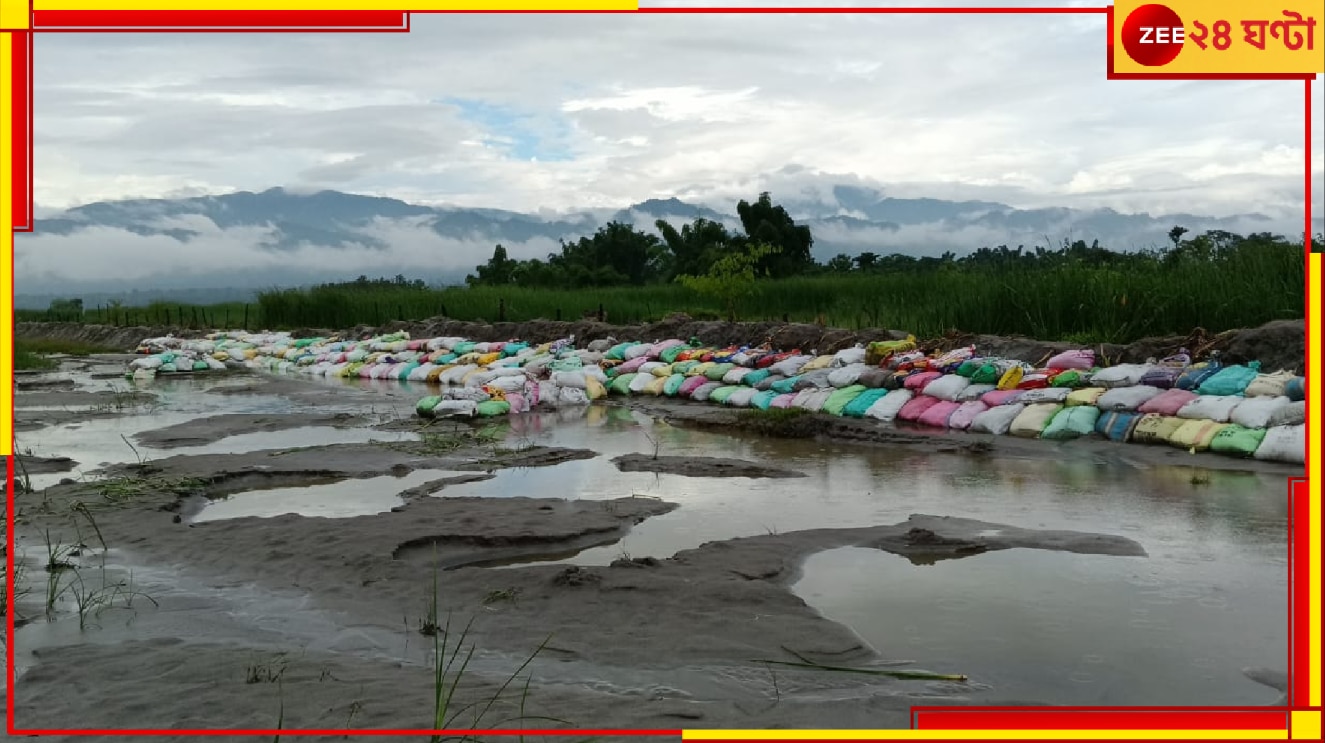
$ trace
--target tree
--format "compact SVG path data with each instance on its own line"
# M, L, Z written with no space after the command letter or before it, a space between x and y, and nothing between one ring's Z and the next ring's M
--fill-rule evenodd
M506 249L498 243L495 248L492 258L485 264L476 267L477 276L471 274L466 277L466 283L471 286L482 285L505 285L510 284L514 281L516 269L518 262L508 257Z
M48 308L48 313L56 317L63 318L81 318L84 311L82 298L75 298L73 299L53 299Z
M752 243L764 244L780 249L775 253L765 254L758 267L771 278L781 278L796 275L813 266L815 262L811 254L813 239L808 227L796 224L782 206L773 204L769 193L764 191L753 205L743 200L737 204L737 211L747 238Z
M692 291L718 299L724 303L729 322L736 322L736 308L739 300L751 294L759 273L758 264L763 260L778 253L781 248L763 243L754 243L739 249L730 250L716 259L706 274L698 276L692 275L680 275L676 279Z
M845 254L840 253L829 260L825 267L830 273L848 273L853 270L855 263L851 257Z
M736 241L723 224L699 217L693 223L683 225L679 231L666 221L660 219L655 222L670 255L668 270L672 276L685 275L700 275L706 273L713 262L723 252L732 248Z
M877 266L879 256L875 253L867 251L856 255L855 262L860 271L867 272L874 270Z

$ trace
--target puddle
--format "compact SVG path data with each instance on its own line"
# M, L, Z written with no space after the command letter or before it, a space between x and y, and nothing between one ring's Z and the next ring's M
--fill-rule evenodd
M917 567L902 557L871 549L845 548L812 555L794 592L829 618L849 626L888 659L918 660L930 671L967 674L973 683L987 685L1002 698L1068 705L1266 705L1274 702L1279 692L1249 680L1239 669L1272 663L1283 668L1287 647L1286 622L1269 620L1274 608L1283 613L1287 599L1286 580L1270 580L1255 566L1205 564L1195 569L1162 560L1068 554L1015 549Z
M389 476L348 480L318 485L249 491L209 502L190 521L203 522L245 517L272 517L287 514L297 514L309 517L346 518L384 513L405 503L399 494L403 490L458 473L426 470L413 472L400 477Z

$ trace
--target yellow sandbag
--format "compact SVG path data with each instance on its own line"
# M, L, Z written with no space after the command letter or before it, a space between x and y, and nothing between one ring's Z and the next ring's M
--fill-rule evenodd
M1259 396L1276 397L1284 395L1285 387L1295 376L1291 371L1280 371L1272 374L1258 374L1242 393L1246 397L1255 397Z
M585 392L589 400L597 400L606 397L608 393L606 388L596 377L585 375Z
M997 390L1008 390L1015 389L1020 383L1024 374L1023 369L1018 366L1010 369L1001 376L997 384Z
M1162 443L1167 443L1175 431L1188 420L1172 416L1165 416L1157 414L1146 414L1138 422L1132 434L1131 441L1135 443L1157 444Z
M461 355L456 359L456 363L461 364L477 364L480 354L473 352L472 352Z
M664 394L664 386L668 377L655 377L653 380L647 383L641 392L643 394L659 396Z
M476 363L483 366L488 366L497 361L501 358L501 352L489 352L491 353L480 354Z
M1168 441L1171 445L1191 451L1205 451L1209 449L1212 441L1218 433L1230 424L1205 419L1187 420L1171 434Z
M545 343L537 347L534 352L533 356L539 356L550 353L552 343L548 342L550 343Z
M432 383L439 383L441 375L450 369L454 368L455 364L448 364L446 365L439 366L430 370L427 376L427 382Z
M913 351L918 347L914 335L909 335L905 340L897 341L877 341L869 343L866 348L866 356L865 363L871 366L878 366L889 357L895 354Z
M472 370L465 374L461 381L461 386L469 386L468 382L475 375L489 371L480 367Z
M671 376L672 372L672 365L665 365L665 366L656 368L651 371L653 376L665 378Z
M1098 398L1107 390L1104 388L1083 388L1070 393L1065 400L1065 406L1069 407L1087 405L1093 406L1097 404Z
M828 368L832 365L834 359L834 355L823 355L814 359L801 368L799 373L803 373Z
M703 375L710 369L717 365L712 362L703 362L696 365L686 372L686 376L692 377Z
M258 353L256 349L251 348L243 350L243 354L246 360L251 360L257 357Z

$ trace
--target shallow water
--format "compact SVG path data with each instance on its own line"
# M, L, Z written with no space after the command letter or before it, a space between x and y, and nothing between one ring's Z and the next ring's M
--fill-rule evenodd
M898 523L914 513L968 517L1029 528L1068 529L1129 536L1150 554L1138 559L1016 549L919 567L891 554L859 549L832 550L810 558L795 591L828 617L848 625L886 657L913 660L927 670L969 674L976 689L992 698L1075 704L1270 704L1279 694L1242 676L1244 665L1284 669L1286 652L1287 512L1284 477L1173 466L1131 466L1125 460L1059 448L1054 458L988 458L734 436L675 428L614 405L513 417L484 424L506 434L508 448L534 444L593 449L600 457L548 467L499 471L492 480L448 487L436 497L541 495L602 500L640 494L677 502L681 508L638 525L617 544L547 557L549 561L602 565L624 555L664 557L709 541L813 528L843 528ZM411 406L427 386L368 380L309 380L320 386L355 390L357 395L330 393L314 408L277 397L208 394L207 388L231 382L216 378L158 380L140 386L162 394L157 410L149 415L95 421L20 434L20 447L38 454L71 456L83 463L135 460L120 436L219 413L352 412ZM622 453L656 453L669 456L721 456L773 463L807 473L796 479L698 478L617 471L610 459ZM293 447L341 440L390 440L391 434L361 430L308 429L232 437L205 447L152 452L152 456ZM409 477L351 481L340 491L315 498L345 514L383 511L398 503L398 491L445 473L416 473ZM248 515L284 496L273 490L239 495L208 506L213 519L229 508ZM279 507L307 509L298 495Z
M419 470L400 477L391 476L344 480L327 484L249 491L208 502L190 521L202 522L244 517L268 517L291 514L325 518L345 518L383 513L404 504L399 492L457 472Z

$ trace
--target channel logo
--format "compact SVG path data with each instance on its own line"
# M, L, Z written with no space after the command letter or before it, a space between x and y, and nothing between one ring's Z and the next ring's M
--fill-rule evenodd
M1124 50L1131 59L1137 63L1149 67L1165 66L1175 60L1183 50L1185 39L1185 28L1182 20L1176 12L1167 6L1158 4L1146 4L1135 9L1125 18L1121 31L1121 39Z

